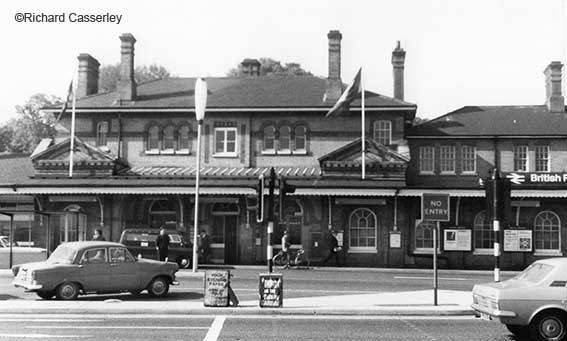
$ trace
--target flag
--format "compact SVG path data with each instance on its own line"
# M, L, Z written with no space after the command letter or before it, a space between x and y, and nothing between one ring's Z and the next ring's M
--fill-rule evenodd
M326 115L325 117L339 116L348 112L350 104L357 96L358 94L362 92L361 76L362 72L362 66L358 71L352 82L342 94L336 103Z
M61 111L58 116L56 120L56 123L59 122L62 117L66 111L68 107L68 103L71 101L73 93L73 81L71 81L69 86L67 96L65 101L63 104Z

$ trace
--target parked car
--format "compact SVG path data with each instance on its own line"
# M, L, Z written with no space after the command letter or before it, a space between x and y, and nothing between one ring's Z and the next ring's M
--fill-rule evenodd
M561 257L536 261L514 278L501 282L481 284L473 286L473 302L472 306L477 316L489 320L498 320L506 325L509 331L519 337L529 336L534 340L551 340L558 341L567 339L567 257Z
M36 292L41 298L49 299L55 296L59 299L66 300L74 300L79 294L100 293L115 293L126 292L139 293L146 289L150 296L159 297L166 296L169 290L169 286L177 284L175 273L179 270L178 264L146 259L135 259L123 244L103 241L83 241L60 244L46 261L13 266L12 271L15 277L13 284L24 289L29 292Z
M137 256L139 255L144 258L157 259L156 239L160 232L160 229L152 229L136 228L134 229L126 229L121 233L120 243L124 244L129 249L132 254ZM170 242L168 250L168 260L176 262L179 266L181 268L185 269L191 266L192 253L193 251L191 243L187 242L181 234L181 233L176 230L165 230L169 237Z
M47 256L47 249L41 248L30 246L21 246L16 244L12 246L12 265L46 260ZM10 242L8 236L0 235L0 268L7 269L10 267Z

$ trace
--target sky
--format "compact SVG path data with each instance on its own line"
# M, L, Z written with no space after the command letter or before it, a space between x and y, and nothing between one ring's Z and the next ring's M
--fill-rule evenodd
M78 66L77 55L88 52L103 64L118 64L120 57L119 35L128 31L136 37L135 65L161 64L180 77L223 76L245 58L271 57L282 62L296 62L317 76L327 77L328 44L327 35L329 30L340 30L342 34L342 81L349 84L360 66L364 68L365 89L388 96L393 96L391 53L399 40L406 53L405 76L405 100L418 105L417 116L431 119L467 105L536 105L545 103L545 87L543 71L551 61L566 61L565 23L567 0L326 0L292 0L280 1L258 0L211 0L207 1L167 0L99 0L95 1L57 0L0 1L0 63L2 67L0 87L0 123L16 116L14 106L23 103L35 93L53 94L63 98ZM65 22L54 23L36 22L18 22L19 13L48 14L64 14ZM79 23L71 21L75 14L121 16L120 22Z

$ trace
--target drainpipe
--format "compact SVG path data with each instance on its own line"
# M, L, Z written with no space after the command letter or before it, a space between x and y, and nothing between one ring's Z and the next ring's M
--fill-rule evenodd
M397 218L398 195L400 191L400 189L396 189L394 197L394 218L393 231L398 231Z
M329 216L328 221L328 229L329 231L332 230L332 200L330 194L328 197L328 212Z

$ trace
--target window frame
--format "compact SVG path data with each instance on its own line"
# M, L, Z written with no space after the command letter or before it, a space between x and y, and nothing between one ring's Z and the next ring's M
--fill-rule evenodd
M307 128L303 125L295 126L293 139L294 143L294 148L293 153L296 154L306 154L307 152ZM297 145L298 145L297 141L301 139L303 139L303 148L298 148ZM299 130L302 130L301 134L297 134Z
M177 146L176 147L175 131L175 127L172 125L168 125L163 128L162 133L162 137L161 146L162 144L161 153L164 154L173 154ZM168 143L172 143L170 147L166 147ZM169 137L168 134L169 130L171 133Z
M454 145L443 145L438 149L440 150L439 154L440 160L439 159L440 167L440 174L456 174L456 149ZM446 169L444 168L450 164L450 169Z
M275 126L270 124L265 126L264 127L262 131L263 136L262 137L262 154L275 154L276 152L276 130ZM270 139L271 141L271 148L266 147L268 143L266 142ZM271 133L267 133L267 129L271 129Z
M468 145L462 145L461 148L461 173L464 174L477 174L476 164L477 162L477 153L476 146ZM465 169L465 163L469 161L472 165L472 170L468 169ZM472 156L472 160L471 158L470 156Z
M558 214L551 210L545 210L538 213L534 219L533 228L533 249L535 255L562 255L561 249L562 245L561 236L561 220ZM542 233L551 235L552 234L557 236L557 248L538 248L538 243L541 239L538 240L538 235ZM543 224L539 225L538 220L543 214L547 214L552 216L552 218L556 220L558 224L549 226ZM543 240L543 244L548 243L554 243L554 240ZM547 231L544 229L548 226L551 230ZM543 231L538 231L539 227L543 229Z
M238 157L238 132L237 127L214 127L214 150L213 157ZM227 151L227 147L231 141L228 140L228 136L229 132L234 132L234 151ZM217 137L218 139L218 132L222 132L223 138L222 143L223 141L223 151L217 151L218 142Z
M392 144L392 121L388 120L378 120L374 122L374 126L373 137L375 141L383 145L387 146ZM382 125L385 124L385 126Z
M523 145L514 145L513 149L513 153L514 171L517 172L529 172L529 150L528 145L527 145L521 144ZM520 162L522 162L525 169L518 169L521 167L518 167ZM519 155L519 153L524 154L526 155ZM524 150L521 153L520 150Z
M187 124L182 124L182 125L178 127L176 131L177 135L176 141L177 141L175 154L179 154L188 154L187 155L191 153L192 142L191 133L191 126ZM183 129L186 128L187 130L187 148L181 148L182 142L182 129Z
M537 145L536 144L534 153L535 155L535 171L538 172L546 173L550 172L550 146L548 145ZM545 162L545 170L538 169L541 161ZM545 157L542 158L540 153L543 148L545 148Z
M101 121L97 123L96 134L96 146L107 146L108 140L109 126L109 122L107 121ZM105 129L102 128L105 127Z
M437 228L436 223L437 222L431 221L416 220L414 228L414 253L419 254L431 254L433 250L433 234L432 229L430 234L432 238L423 238L423 241L421 243L425 244L429 239L431 242L431 247L426 247L422 246L418 247L418 229L425 225L429 226L431 225L430 229ZM441 246L440 243L441 238L440 235L440 231L438 231L437 236L437 253L440 253Z
M420 146L418 150L419 156L419 174L435 174L435 147L433 146ZM431 163L431 169L424 169L424 162L426 161ZM424 157L425 152L430 152L430 157L426 159Z
M283 125L278 128L278 136L277 140L278 140L277 150L277 154L291 154L292 148L291 144L292 140L291 135L291 127L288 125ZM282 148L282 139L283 133L282 135L282 130L286 130L287 128L287 148Z
M362 253L377 253L378 246L378 223L376 214L368 208L360 207L353 210L349 216L348 225L349 234L348 243L349 247L348 251L355 253L357 252ZM368 244L368 239L373 239L374 243L374 246L354 246L352 242L354 233L352 232L356 229L357 230L373 231L373 236L367 237L369 236L364 237ZM354 226L352 225L354 215L359 212L364 212L369 214L363 217L358 217L368 220L369 217L373 219L373 227L369 225L367 226ZM357 238L358 241L360 238Z
M147 139L146 144L146 151L145 149L146 154L159 154L161 147L160 134L161 130L159 125L152 125L150 126L149 126L146 132ZM152 138L152 130L155 130L157 134L155 138ZM151 149L152 141L156 143L156 147Z
M486 210L482 210L475 215L473 222L473 240L474 254L494 254L494 232L492 224L486 220ZM480 246L489 246L488 248L484 247L477 247L477 239L480 239L480 244L486 244ZM480 234L480 238L477 236Z

